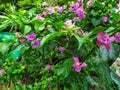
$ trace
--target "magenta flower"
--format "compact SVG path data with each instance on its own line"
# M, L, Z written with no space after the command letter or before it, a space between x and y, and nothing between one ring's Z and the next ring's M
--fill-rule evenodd
M53 86L54 85L50 84L49 83L48 88L52 88Z
M81 36L84 32L81 30L82 31L77 30L74 30L74 33L77 34L81 34Z
M59 51L62 52L66 51L65 50L65 48L63 47L59 47Z
M33 33L27 36L28 41L33 40L35 39L36 35L37 34Z
M74 6L74 10L77 10L79 7L80 6L79 3L75 3Z
M79 17L74 17L73 19L74 21L79 20Z
M74 10L74 8L70 7L69 10L69 12L73 12Z
M42 12L42 16L45 17L47 16L47 14L44 10L44 12Z
M73 3L69 5L71 6L69 7L74 7L74 3Z
M58 8L58 12L61 13L63 12L63 7L62 6Z
M52 14L56 11L54 11L54 7L50 7L52 8L44 8L49 11L50 14Z
M25 38L20 38L20 42L22 43L25 42Z
M32 43L32 48L39 46L40 44L39 40L35 40L33 44Z
M82 62L79 62L79 58L77 57L72 58L74 59L74 64L72 65L76 72L80 72L82 68L83 67L88 65L84 62L80 63Z
M78 0L78 3L83 4L83 1L85 0Z
M115 35L115 36L119 43L120 43L120 32L117 32Z
M63 23L67 26L71 26L72 24L72 20L69 20Z
M72 12L78 9L80 5L78 4L80 3L76 3L74 4L70 4L70 6L69 11Z
M88 7L92 5L92 0L89 0L86 5Z
M77 34L78 34L78 30L74 30L74 33Z
M119 10L120 8L120 0L119 0L118 7Z
M107 16L104 16L102 20L103 23L107 22Z
M76 34L80 34L84 36L85 36L89 33L86 31L85 32L82 30L74 30L75 35Z
M47 65L46 68L46 70L51 70L52 66L51 65Z
M82 19L83 18L85 18L85 12L83 6L79 7L76 11L76 15L77 13L78 17Z
M0 74L1 76L3 72L4 72L6 71L2 69L0 70Z
M111 37L110 38L108 34L102 31L99 31L97 37L97 44L99 47L103 45L105 45L106 49L109 50L110 50L110 43L115 40L117 39L113 36Z
M37 14L36 17L36 19L41 19L39 20L45 19L39 14Z

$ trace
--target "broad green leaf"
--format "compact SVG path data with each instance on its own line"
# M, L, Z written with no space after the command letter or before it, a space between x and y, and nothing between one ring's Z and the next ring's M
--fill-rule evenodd
M53 23L53 26L57 27L61 27L65 26L64 22L62 21L57 22Z
M114 33L111 32L117 32L113 29L116 29L114 27L110 27L106 30L107 34L108 32L110 36L111 35Z
M112 13L113 19L116 23L117 22L120 16L120 14L116 13Z
M65 60L61 68L57 70L57 75L63 77L61 78L66 78L70 73L72 69L73 60L72 59L69 59Z
M91 21L94 26L96 26L100 24L101 20L97 20L96 18L92 18L92 20Z
M15 35L12 33L7 32L4 32L0 33L0 41L2 41L6 42L11 41L15 39Z
M25 25L24 28L24 34L28 34L31 30L31 26L29 25Z
M0 44L0 52L4 54L5 53L9 50L10 46L10 44L3 42L1 43Z
M35 8L30 9L28 12L30 17L31 16L32 16L36 14L37 9Z
M55 32L54 28L48 28L48 31L52 33Z
M58 36L61 36L65 34L62 32L53 32L55 33L51 33L43 37L41 42L40 47L41 47L46 43L52 39Z
M38 32L42 31L45 27L45 23L43 23L36 21L34 25L35 31Z
M105 31L108 33L109 33L115 29L114 27L110 27Z
M10 56L16 59L18 59L20 56L24 51L25 46L26 45L22 44L17 47L16 48L16 49L10 52Z

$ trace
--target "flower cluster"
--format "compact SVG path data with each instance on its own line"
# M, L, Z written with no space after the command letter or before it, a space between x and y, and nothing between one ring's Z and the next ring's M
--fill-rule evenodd
M40 42L37 38L35 41L36 35L35 33L30 33L32 34L27 35L25 38L20 35L19 34L20 42L23 43L27 40L27 41L31 41L32 47L32 48L37 47L40 45Z
M70 4L69 10L70 12L74 12L74 10L80 19L85 18L85 14L84 7L81 5L80 7L81 2L84 2L82 1L78 1L78 2L74 4ZM80 2L80 3L79 4L79 2Z
M109 50L110 50L110 46L111 42L116 41L114 40L118 40L119 44L120 42L120 33L118 32L114 35L116 36L113 36L109 37L109 36L106 32L100 31L99 30L97 37L97 45L100 46L105 45L106 49Z

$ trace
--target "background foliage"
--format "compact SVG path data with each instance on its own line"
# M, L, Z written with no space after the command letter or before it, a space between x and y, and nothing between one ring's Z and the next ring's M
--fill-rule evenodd
M81 90L114 90L120 89L120 78L109 68L115 61L118 58L120 50L120 46L117 41L111 43L111 47L110 51L106 50L105 46L98 47L96 43L97 35L99 30L106 32L111 36L120 31L119 15L120 17L119 11L117 5L119 1L103 0L92 0L92 4L88 7L86 5L89 0L85 0L83 4L86 14L85 12L86 17L82 19L74 20L73 19L76 14L75 12L69 12L68 8L69 8L71 3L77 2L78 1L66 0L43 0L45 1L39 0L22 0L12 1L6 0L5 2L1 1L0 12L0 68L6 70L0 77L0 84L6 86L10 90L14 90L18 89L23 90ZM74 62L73 57L79 57L80 62L86 62L88 66L82 68L81 72L76 73L72 66ZM56 7L54 13L50 15L48 11L47 16L40 19L35 17L42 14L46 7ZM27 36L33 33L37 34L34 41L27 41ZM65 5L64 12L62 13L58 13L57 5L61 6ZM36 39L40 41L40 45L38 47L32 48L32 45ZM63 23L68 20L73 20L71 21L76 22L70 26L67 26ZM109 17L108 18L107 22L103 23L101 19L105 16ZM76 34L75 31L76 30L85 32L82 34ZM50 65L53 67L48 71L45 66ZM43 6L42 4L44 1L48 3L48 6ZM25 39L25 43L20 41L21 37ZM15 87L10 87L11 80ZM60 47L65 47L63 51L59 50Z

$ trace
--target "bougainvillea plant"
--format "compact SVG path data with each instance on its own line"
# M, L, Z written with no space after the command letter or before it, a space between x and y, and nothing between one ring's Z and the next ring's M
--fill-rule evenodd
M42 0L35 1L40 3L28 10L22 9L21 8L13 12L6 15L0 15L0 24L1 22L0 29L0 84L4 85L8 88L13 90L13 89L17 90L19 88L25 90L102 90L100 89L107 90L120 90L120 78L110 67L115 61L119 57L120 47L120 12L119 14L120 8L120 1L100 0L84 0L72 1L67 4L62 3L56 6L50 6L47 2L43 2ZM12 81L13 87L10 86Z

